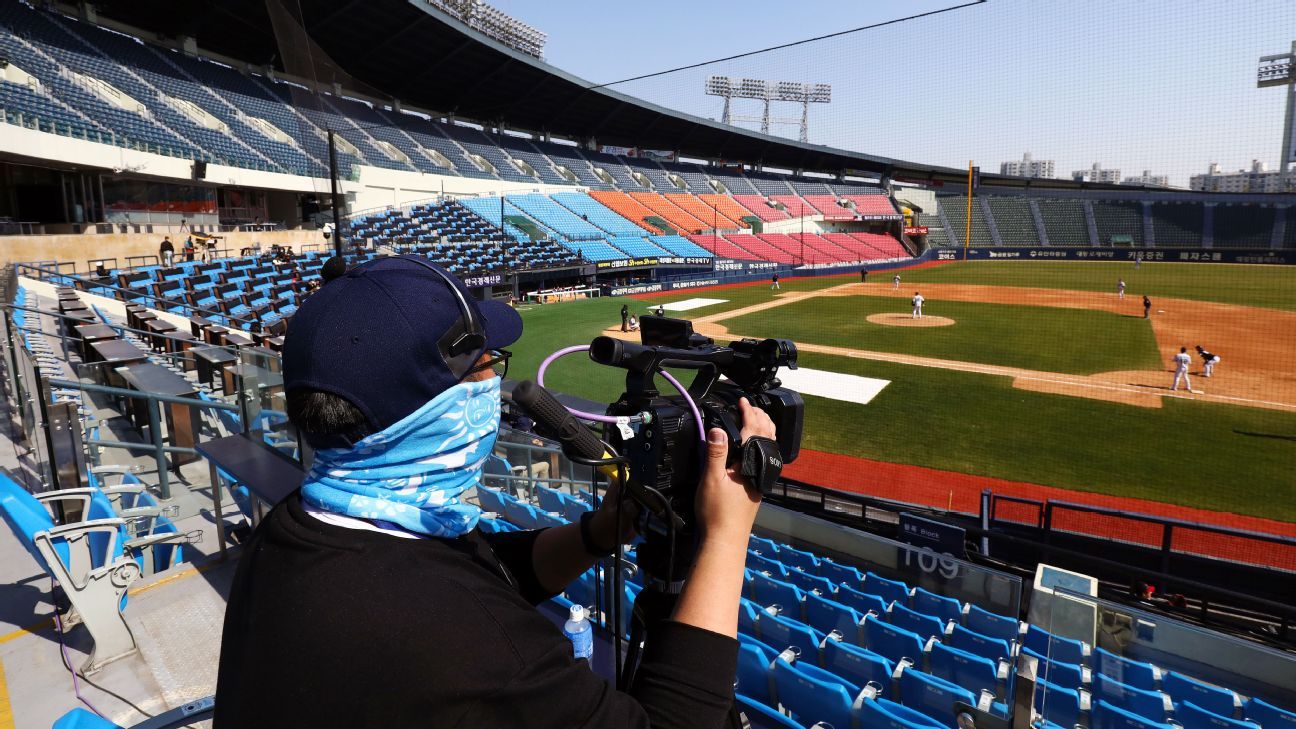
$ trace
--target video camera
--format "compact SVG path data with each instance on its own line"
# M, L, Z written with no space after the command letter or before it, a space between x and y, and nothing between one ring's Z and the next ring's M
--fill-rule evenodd
M684 531L686 537L692 532L695 494L703 473L706 450L706 431L717 426L728 434L731 459L739 457L741 447L739 399L746 397L751 405L766 412L777 427L777 445L784 464L795 460L799 453L804 417L804 402L798 393L782 387L776 375L779 367L796 368L797 351L793 341L778 339L743 339L724 346L694 332L691 321L647 315L640 319L640 345L601 335L590 344L589 356L595 363L627 369L625 393L608 407L607 414L617 418L617 423L605 426L604 439L626 459L632 482L631 495L643 502L645 486L658 492L676 517L674 524L647 516L640 530L650 545L669 531ZM662 395L655 379L661 369L697 370L696 374L686 394ZM685 568L692 555L687 539L679 539L674 550L674 567ZM672 565L646 563L641 554L640 566L662 578Z

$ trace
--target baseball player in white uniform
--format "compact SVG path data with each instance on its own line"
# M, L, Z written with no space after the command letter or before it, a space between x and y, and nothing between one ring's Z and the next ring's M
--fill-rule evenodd
M1188 392L1193 393L1189 377L1188 370L1191 363L1191 357L1187 353L1186 347L1181 347L1180 352L1174 356L1172 361L1175 368L1174 376L1171 390L1177 392L1181 378Z
M1212 377L1214 367L1220 362L1220 357L1208 351L1204 350L1201 345L1197 345L1196 349L1203 362L1203 376L1207 378Z
M916 292L912 299L912 304L913 308L912 317L916 319L922 317L922 307L925 300L923 296L920 293Z
M1123 300L1125 297L1126 284L1123 279L1120 279L1117 286L1118 296L1119 299Z
M900 285L901 279L900 275L896 274L893 278L893 289L898 289Z

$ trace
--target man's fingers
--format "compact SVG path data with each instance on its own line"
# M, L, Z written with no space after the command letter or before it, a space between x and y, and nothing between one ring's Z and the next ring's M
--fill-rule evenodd
M708 442L708 457L711 469L718 468L723 469L728 457L728 440L725 431L719 428L712 428L708 433L707 444Z

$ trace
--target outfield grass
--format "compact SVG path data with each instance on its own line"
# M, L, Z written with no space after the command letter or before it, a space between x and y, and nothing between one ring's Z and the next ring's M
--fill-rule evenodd
M1193 263L1145 263L1137 270L1130 262L1021 261L969 261L907 270L900 273L905 283L929 282L1116 292L1117 281L1123 278L1127 285L1127 295L1134 296L1164 297L1208 301L1289 310L1296 310L1296 267L1284 266L1201 264ZM878 272L880 277L889 278L886 272Z
M1149 320L1090 310L964 302L934 301L924 313L954 318L955 326L924 328L880 325L866 321L869 315L880 313L911 313L909 300L901 298L858 296L850 297L818 297L722 321L731 331L752 336L778 336L802 342L873 351L889 352L1071 374L1093 374L1099 372L1157 368L1161 361Z

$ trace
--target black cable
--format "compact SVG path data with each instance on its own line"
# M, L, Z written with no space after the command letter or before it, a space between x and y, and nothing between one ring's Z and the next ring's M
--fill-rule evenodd
M677 67L671 69L645 74L616 81L588 86L585 90L592 90L673 73L709 65L738 59L833 38L949 12L971 6L983 4L988 0L973 0L963 4L889 20L814 37L720 58Z

